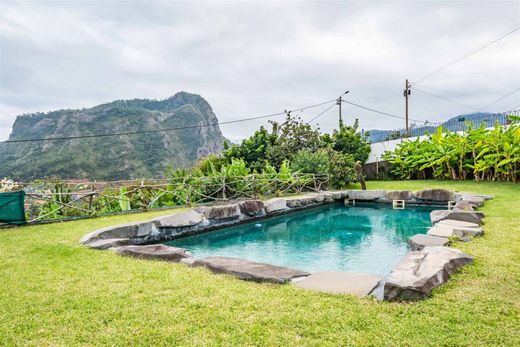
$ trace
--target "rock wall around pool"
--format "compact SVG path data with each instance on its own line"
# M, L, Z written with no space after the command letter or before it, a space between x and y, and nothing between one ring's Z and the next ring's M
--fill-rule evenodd
M450 201L456 201L456 194L450 191L442 189L429 189L416 192L408 191L358 190L326 191L291 197L274 198L264 201L256 199L226 203L222 204L196 207L186 211L180 212L146 221L112 226L94 231L81 238L80 242L89 247L97 249L105 249L127 245L140 245L161 242L182 236L211 230L244 222L252 221L267 216L276 215L344 200L348 203L356 200L386 203L390 203L394 200L403 200L407 203L427 204L432 203L446 203Z
M194 266L205 266L218 273L240 274L241 279L282 283L310 275L298 270L284 268L273 265L250 262L244 259L215 257L196 260L184 249L154 244L181 236L203 232L232 225L343 200L350 205L357 200L384 203L391 203L395 200L403 200L407 203L418 204L444 204L453 203L453 209L432 211L430 216L433 225L426 234L416 234L409 239L410 250L393 269L381 286L383 292L380 299L389 300L414 300L427 298L433 289L442 285L461 267L473 262L473 258L457 249L448 247L455 238L461 241L470 241L475 237L483 235L482 227L484 214L475 210L494 197L487 195L478 195L470 193L456 193L442 189L429 189L420 191L351 190L313 193L300 196L277 198L264 201L256 199L211 206L203 206L146 221L112 226L94 231L81 238L80 243L95 249L110 249L121 255L145 259L152 259L183 263Z

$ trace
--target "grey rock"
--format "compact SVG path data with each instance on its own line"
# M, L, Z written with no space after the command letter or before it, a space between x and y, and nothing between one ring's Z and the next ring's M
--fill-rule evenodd
M424 234L417 234L409 238L408 242L411 250L416 251L420 250L427 246L450 246L450 241L448 238Z
M457 192L454 196L453 200L457 202L461 200L473 200L471 199L477 200L481 200L485 201L487 200L494 199L494 195L477 194L469 192Z
M451 191L443 189L425 189L427 190L423 190L413 193L413 197L420 200L440 202L445 202L452 201L454 197L454 193Z
M318 273L313 273L306 277L297 278L292 281L295 286L300 288L339 294L349 294L361 297L370 294L374 288L378 286L383 277L364 273L338 272L316 272Z
M244 215L252 217L255 216L262 214L264 211L264 203L260 200L248 200L239 203L240 210Z
M151 245L138 246L134 245L118 247L116 250L117 253L123 256L128 256L143 259L155 260L159 260L173 262L179 262L182 258L186 258L192 256L189 252L182 248L172 247L160 244L155 244Z
M479 206L465 200L459 200L455 205L453 209L453 211L475 211L475 208Z
M333 200L341 200L343 198L343 194L341 192L337 191L333 192L331 192Z
M271 213L281 211L286 209L287 207L287 203L285 198L274 198L264 202L265 210L267 213Z
M178 228L191 227L195 226L199 224L203 221L203 215L199 213L194 210L189 210L187 211L181 212L166 216L154 219L154 223L159 227L164 228Z
M284 267L261 263L254 262L239 258L223 257L206 257L208 258L198 259L193 262L192 266L203 266L207 268L212 272L232 275L240 279L258 282L286 283L295 278L309 275L309 273Z
M80 243L84 244L88 244L97 240L104 239L124 239L131 238L146 234L150 232L153 228L152 223L148 222L141 222L139 223L130 223L113 226L108 227L96 230L83 236L80 240Z
M433 236L445 237L449 238L451 237L460 238L465 236L469 236L474 237L483 235L484 231L478 224L454 220L443 220L434 225L433 227L428 230L427 234Z
M113 238L111 239L98 239L88 243L86 245L90 248L101 250L104 250L109 249L115 247L125 246L129 244L129 239L127 238Z
M213 220L219 220L234 219L240 217L240 208L238 204L232 204L228 205L220 205L216 206L200 207L196 209L199 213L203 214L206 219Z
M321 195L323 195L323 201L326 203L330 203L334 201L334 194L329 192L322 192Z
M483 223L482 219L485 215L481 212L477 211L466 212L468 211L439 210L435 210L430 213L430 218L433 225L434 225L440 221L448 219L468 222L477 224L482 225Z
M310 205L319 203L318 200L318 196L315 194L310 194L306 195L297 197L290 197L286 199L286 206L292 208L296 208L308 206Z
M442 246L428 247L428 246L419 251L411 251L406 254L390 273L384 287L384 296L385 300L416 300L423 299L430 296L432 289L436 288L444 284L450 277L454 273L458 271L460 267L473 262L473 258L457 249Z
M411 200L413 197L413 193L410 191L387 191L386 196L387 199L391 201L394 200Z
M386 197L386 191L384 190L349 190L348 193L348 198L358 200L363 200L370 201L375 200L382 199Z

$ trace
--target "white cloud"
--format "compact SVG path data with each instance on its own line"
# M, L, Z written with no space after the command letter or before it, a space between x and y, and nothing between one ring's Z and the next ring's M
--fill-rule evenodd
M403 114L402 90L405 78L415 80L460 56L515 24L520 16L520 3L515 1L495 2L482 1L438 2L282 2L276 3L250 2L195 2L12 2L2 1L0 16L0 140L7 138L16 115L27 112L86 107L115 99L130 98L165 98L181 90L202 94L210 103L221 121L275 112L328 100L348 89L351 101L396 114ZM419 84L427 91L479 108L520 87L520 33L518 32ZM411 118L438 121L459 113L466 113L472 109L437 99L415 90L410 101ZM394 128L401 125L399 121L345 105L344 114L347 119L358 117L363 128ZM245 137L266 121L222 126L224 134L234 140ZM520 103L520 93L515 93L490 107L487 111L501 111ZM336 109L320 117L321 129L329 130L336 125ZM305 119L310 119L324 108L304 112Z

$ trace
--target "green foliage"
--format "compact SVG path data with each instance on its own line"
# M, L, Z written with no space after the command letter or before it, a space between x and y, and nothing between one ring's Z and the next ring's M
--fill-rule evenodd
M423 140L417 139L412 141L408 140L401 142L393 152L386 152L382 159L388 160L393 166L392 173L401 179L422 178L429 178L463 180L471 177L477 181L486 180L496 180L517 182L520 169L520 123L512 116L510 125L505 127L496 124L493 129L475 128L468 124L468 129L461 133L447 131L441 127L434 133Z
M341 123L339 130L335 129L331 135L325 134L323 137L324 142L334 150L346 154L351 154L354 158L355 161L360 161L363 163L367 160L370 153L370 145L367 140L366 136L362 136L358 130L359 128L359 123L357 118L352 126L345 126Z
M298 171L304 173L321 174L329 172L330 161L328 155L329 151L321 149L314 152L308 149L298 151L293 158L290 166L293 171Z

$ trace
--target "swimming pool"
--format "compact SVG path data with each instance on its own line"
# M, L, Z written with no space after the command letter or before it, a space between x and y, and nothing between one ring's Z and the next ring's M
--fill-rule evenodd
M426 233L431 224L429 214L436 207L428 206L408 206L403 210L394 210L390 205L368 204L358 204L354 207L333 204L261 220L168 241L167 245L184 248L192 252L194 257L220 256L235 257L312 272L323 271L340 271L363 272L375 274L386 275L408 250L408 238L419 233Z

